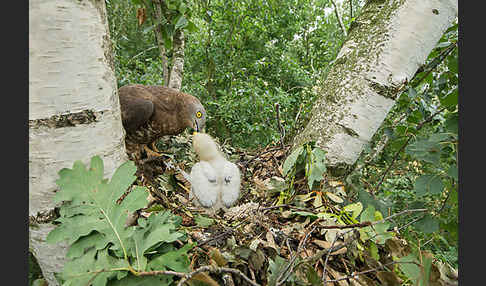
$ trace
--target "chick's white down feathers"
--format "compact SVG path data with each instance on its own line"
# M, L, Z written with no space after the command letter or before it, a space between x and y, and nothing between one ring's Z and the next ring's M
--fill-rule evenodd
M208 134L202 133L196 133L193 137L193 148L198 155L201 161L197 163L192 167L190 175L191 181L191 192L190 197L195 197L198 203L204 207L217 210L231 207L238 198L240 191L240 172L237 166L233 163L225 159L215 142Z

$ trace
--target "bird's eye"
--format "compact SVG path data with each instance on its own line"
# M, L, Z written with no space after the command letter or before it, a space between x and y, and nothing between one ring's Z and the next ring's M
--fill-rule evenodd
M199 110L196 114L197 119L198 118L201 118L202 116L202 114Z

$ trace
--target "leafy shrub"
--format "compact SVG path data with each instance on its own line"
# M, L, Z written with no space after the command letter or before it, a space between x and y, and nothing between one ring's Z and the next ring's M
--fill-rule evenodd
M55 221L60 224L48 234L47 242L52 243L66 241L70 245L67 254L68 260L58 278L66 285L138 285L143 278L144 285L170 285L173 279L170 275L142 277L137 276L141 272L155 270L164 270L168 269L187 273L189 264L187 253L194 245L188 244L177 250L172 244L175 240L185 241L186 237L184 233L177 230L182 220L168 211L153 213L146 219L140 218L137 226L125 226L127 215L147 205L147 190L142 187L134 187L119 204L117 201L134 182L136 168L133 162L129 161L120 166L109 181L103 178L104 167L100 157L96 156L92 158L88 169L79 161L75 162L72 169L62 169L59 173L60 177L56 182L60 189L53 198L57 202L64 202L60 209L60 217Z

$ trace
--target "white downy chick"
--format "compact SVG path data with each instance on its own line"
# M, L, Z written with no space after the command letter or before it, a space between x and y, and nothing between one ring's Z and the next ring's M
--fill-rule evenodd
M215 211L228 208L238 199L240 191L240 172L237 165L225 159L223 155L219 150L217 145L209 135L204 133L195 133L193 136L193 147L196 153L199 155L200 161L193 166L190 173L191 183L191 188L190 199L193 195L203 207L211 208Z

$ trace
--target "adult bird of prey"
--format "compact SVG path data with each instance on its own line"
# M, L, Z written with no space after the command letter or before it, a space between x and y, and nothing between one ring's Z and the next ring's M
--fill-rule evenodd
M204 207L211 208L215 211L228 208L232 206L234 202L238 199L240 191L240 172L238 167L234 163L227 161L219 149L217 145L209 135L204 133L195 133L193 136L193 147L201 161L193 165L190 175L191 189L190 198L195 197L198 203Z
M148 143L154 150L158 151L154 145L155 141L165 135L175 135L181 133L187 128L192 128L198 132L204 129L206 120L206 113L205 109L199 100L193 96L168 87L135 84L123 86L118 90L120 102L122 122L126 133L125 141L127 152L133 161L141 159L142 150L146 150L147 156L158 156L158 154L148 148Z

